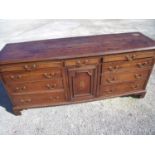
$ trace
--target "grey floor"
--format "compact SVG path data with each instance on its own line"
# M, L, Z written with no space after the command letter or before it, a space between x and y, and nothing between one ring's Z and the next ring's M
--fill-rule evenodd
M11 114L11 104L8 99L5 91L1 83L0 88L0 134L77 134L75 135L82 134L155 134L155 89L155 68L153 71L147 87L147 96L143 99L138 99L127 97L110 99L82 104L55 107L31 109L22 112L22 116L15 116ZM139 31L149 36L153 39L155 39L155 20L18 20L0 20L0 48L1 50L6 43L35 40L64 37L90 35L111 33L128 32Z

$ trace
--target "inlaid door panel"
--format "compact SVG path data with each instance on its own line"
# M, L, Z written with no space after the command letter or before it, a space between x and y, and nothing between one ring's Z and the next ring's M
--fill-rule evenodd
M97 79L97 70L96 66L88 66L90 67L76 68L70 68L68 69L69 79L69 84L70 90L71 100L75 100L86 99L94 97L96 95Z

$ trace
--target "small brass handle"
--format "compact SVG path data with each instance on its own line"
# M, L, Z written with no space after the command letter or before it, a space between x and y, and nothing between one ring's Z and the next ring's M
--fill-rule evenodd
M16 77L13 75L11 75L10 78L13 79Z
M112 83L116 81L116 78L114 77L110 79L107 79L107 81L108 83Z
M83 64L84 66L84 64L88 64L89 60L87 59L86 59L82 61L80 60L78 60L76 61L76 65L79 66Z
M25 90L26 88L26 86L22 86L24 87L21 89Z
M58 85L54 84L52 85L48 84L45 86L49 89L53 89Z
M135 78L138 79L142 78L142 74L135 74Z
M12 75L9 77L13 80L17 79L21 79L22 77L22 75L15 75L17 76Z
M31 102L33 100L29 99L21 99L20 102L25 103Z
M18 87L15 88L17 92L18 91L24 91L26 88L26 86L24 86L20 88Z
M44 77L49 79L53 78L54 75L55 77L56 73L44 73L44 75L43 73Z
M81 65L81 61L79 60L77 60L76 63L77 66L80 66Z
M136 65L140 68L142 68L146 66L147 64L148 66L148 62L143 62L145 63L139 63Z
M109 66L109 69L108 67L109 71L114 71L119 69L120 68L117 64L116 66L111 67L113 66Z
M132 57L134 60L136 58L136 54L133 54Z
M16 87L16 89L18 92L20 88L18 87Z
M113 71L113 68L114 67L110 66L107 68L111 71Z
M83 62L86 64L90 61L87 59Z
M113 89L109 89L108 91L107 89L107 93L113 93Z
M61 98L58 96L52 97L54 96L50 97L50 99L55 100L57 100Z
M21 75L17 75L17 78L20 79L23 77Z
M37 65L35 64L34 64L31 66L25 65L24 68L26 71L31 71L35 69L36 69Z
M136 84L134 85L132 85L133 90L134 89L137 89L138 87L138 85Z
M56 96L55 99L60 99L60 97L58 96Z
M128 61L132 61L133 60L131 56L130 55L126 55L126 57Z
M136 57L136 55L134 54L130 55L126 55L127 60L130 61L134 60Z

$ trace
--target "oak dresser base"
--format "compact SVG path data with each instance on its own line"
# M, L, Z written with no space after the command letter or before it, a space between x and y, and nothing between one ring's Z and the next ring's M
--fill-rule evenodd
M66 105L94 101L116 97L131 96L137 98L141 98L145 97L147 84L155 62L155 41L138 32L131 33L127 33L103 35L57 39L7 44L0 53L0 77L9 96L12 103L13 110L15 115L21 115L21 111L27 109L31 108Z

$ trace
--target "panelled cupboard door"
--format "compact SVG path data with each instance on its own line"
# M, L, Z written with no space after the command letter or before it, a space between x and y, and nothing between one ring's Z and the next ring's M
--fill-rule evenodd
M77 100L87 99L95 97L96 93L97 81L97 67L95 66L84 66L86 67L74 68L70 68L68 69L69 81L69 85L71 100Z

